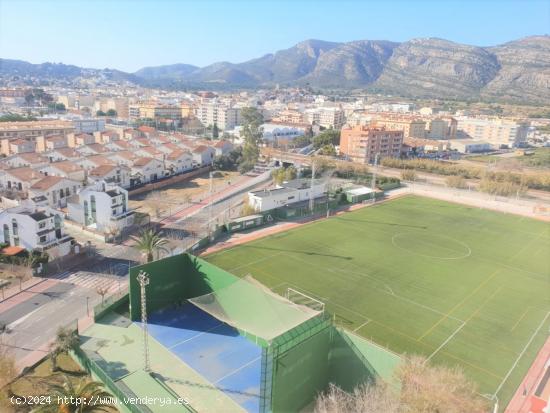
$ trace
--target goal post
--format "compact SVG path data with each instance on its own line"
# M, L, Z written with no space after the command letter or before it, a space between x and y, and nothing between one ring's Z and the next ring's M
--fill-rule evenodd
M325 303L299 291L292 288L288 287L286 293L285 298L291 302L295 304L302 305L312 309L320 312L324 312L325 308Z

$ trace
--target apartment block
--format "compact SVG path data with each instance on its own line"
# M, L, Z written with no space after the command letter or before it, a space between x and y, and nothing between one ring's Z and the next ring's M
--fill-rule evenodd
M181 107L177 106L166 105L155 103L140 103L136 104L132 104L128 106L128 115L131 120L142 119L149 119L158 120L163 119L180 120L182 117L182 112Z
M403 143L404 135L403 131L399 130L390 130L382 128L376 128L359 125L342 129L340 141L340 153L349 157L352 161L362 163L373 163L377 154L380 157L399 157Z
M458 123L457 127L460 134L464 137L468 137L478 141L485 141L491 144L494 149L520 147L525 145L527 140L528 124L523 122L519 122L508 119L486 119L462 117L457 119Z
M413 137L418 138L422 138L426 137L426 121L422 119L410 116L390 114L385 114L373 117L371 125L372 126L385 129L391 131L403 131L403 138Z
M219 103L204 103L197 106L195 115L204 126L210 126L217 125L220 130L231 130L241 124L240 109Z
M340 129L343 125L345 121L344 111L339 108L323 107L318 108L307 109L304 114L305 121L310 124L314 124L326 128Z

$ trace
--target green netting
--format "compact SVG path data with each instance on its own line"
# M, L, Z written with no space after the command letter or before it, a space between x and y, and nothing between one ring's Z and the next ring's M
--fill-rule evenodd
M293 303L267 289L250 277L244 278L226 287L195 298L189 299L190 302L216 318L238 329L249 333L268 342L310 319L320 314L320 312L307 307Z

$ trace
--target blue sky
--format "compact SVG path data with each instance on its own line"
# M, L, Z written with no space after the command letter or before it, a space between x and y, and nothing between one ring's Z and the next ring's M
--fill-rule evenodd
M0 0L0 57L25 60L35 63L50 61L99 68L107 67L133 71L142 67L176 63L188 63L202 66L218 61L239 62L294 45L300 41L311 38L335 41L346 41L362 39L379 39L402 41L417 37L439 37L458 42L483 46L498 44L525 36L550 33L550 0L418 0L355 1L301 0L257 1L251 0L204 1L150 0L86 0Z

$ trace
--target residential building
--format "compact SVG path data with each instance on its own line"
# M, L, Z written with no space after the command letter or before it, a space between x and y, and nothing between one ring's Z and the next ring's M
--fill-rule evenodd
M340 129L343 125L345 121L344 112L342 109L334 107L318 107L320 108L306 109L304 115L305 121L310 124L318 125L325 128Z
M71 120L74 126L75 132L77 134L83 133L92 134L99 131L100 132L105 130L105 119L95 118L84 118L82 119L73 119Z
M219 156L224 155L232 151L234 147L234 146L230 141L226 140L218 140L211 146L214 148L215 152L215 156Z
M327 185L326 180L315 180L312 184L310 179L297 179L292 181L286 182L273 188L254 191L248 193L248 201L250 206L254 208L257 212L262 212L300 202L308 201L323 196L327 190Z
M13 246L19 246L30 251L39 251L46 252L52 258L60 257L70 253L74 239L64 233L62 213L50 208L38 208L30 203L1 211L0 215L1 241Z
M203 166L212 164L214 158L215 150L211 147L204 145L200 145L191 150L191 153L193 158L193 162L194 166Z
M104 181L100 181L92 185L82 189L76 194L71 197L68 202L68 218L78 223L83 226L94 229L101 232L109 233L115 231L119 231L126 227L131 226L134 222L134 212L128 208L128 192L121 187Z
M140 119L149 119L158 120L163 119L180 120L182 116L181 108L178 106L165 105L157 103L140 103L129 105L128 110L129 118L133 120Z
M149 157L142 157L135 160L131 168L131 175L130 180L132 186L136 184L153 182L159 179L165 175L164 164L162 161Z
M34 169L42 167L48 163L48 158L36 153L33 152L29 153L24 153L18 154L5 158L2 162L12 168L29 167Z
M426 138L426 121L418 117L407 115L385 114L381 114L373 117L370 127L371 126L382 128L393 131L402 131L404 138L410 137L421 138Z
M6 139L1 141L1 150L2 154L6 155L6 156L15 154L28 153L35 152L35 141L29 139L18 138L10 140Z
M303 124L305 121L303 112L288 109L278 112L277 116L272 119L272 122L276 123L280 123Z
M223 131L230 130L241 124L240 108L238 108L229 106L225 104L215 102L213 103L201 103L196 109L196 117L205 127L217 125L218 128Z
M525 146L527 140L528 124L524 122L520 122L508 119L487 119L463 117L457 119L458 123L457 128L461 136L469 137L476 140L489 142L494 149L505 148L512 148Z
M31 185L43 178L44 176L37 171L29 167L21 167L19 168L7 169L0 173L0 183L3 189L18 191L26 194Z
M341 132L340 143L340 153L345 155L355 162L364 163L373 163L377 154L379 158L386 157L399 157L404 137L403 131L399 130L389 130L382 128L375 128L357 125L359 126L343 128Z
M103 181L127 188L133 185L130 178L131 174L131 169L124 165L103 164L90 170L87 177L88 183L94 184Z
M68 137L68 146L72 148L88 145L92 144L96 142L95 138L93 134L85 133L79 133L77 134L69 134Z
M60 148L48 152L43 154L45 156L49 159L50 162L55 162L63 160L69 160L74 161L80 158L82 156L72 148Z
M23 138L33 140L38 136L43 135L66 135L75 131L74 125L70 121L52 120L41 120L37 121L7 122L0 123L0 139L10 139Z
M60 160L61 161L52 162L44 165L37 169L46 176L57 176L67 178L75 181L82 182L85 180L86 173L82 167L72 161Z
M36 138L36 152L44 152L51 151L57 149L68 147L68 137L65 135L52 135L47 137L42 135Z
M69 197L80 189L82 181L76 181L68 179L64 177L56 176L50 175L52 176L46 176L31 185L28 191L28 197L31 199L41 197L45 197L48 206L55 208L63 208L66 206L67 198Z
M193 168L193 157L189 152L179 149L180 150L175 150L166 156L165 163L165 167L171 175L182 173L189 170Z

